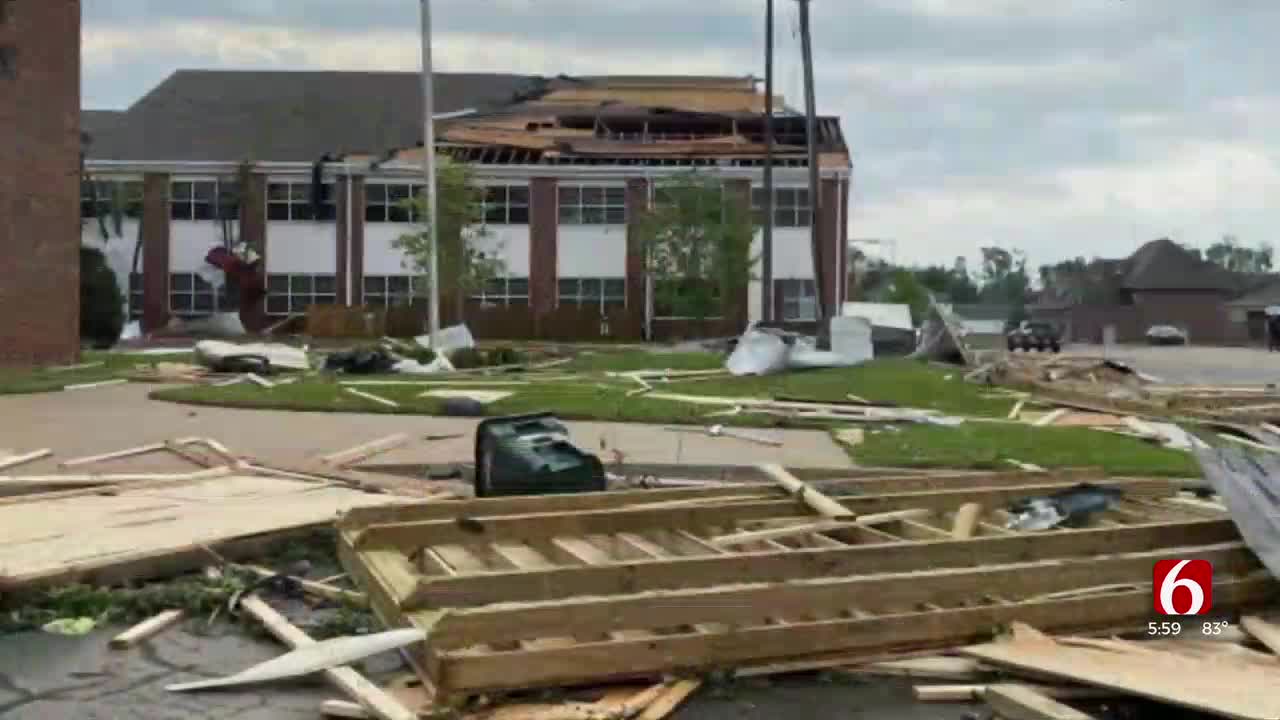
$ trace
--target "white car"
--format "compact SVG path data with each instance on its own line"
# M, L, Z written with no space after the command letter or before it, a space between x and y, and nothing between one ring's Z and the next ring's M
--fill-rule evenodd
M1183 345L1187 344L1188 340L1186 333L1178 328L1168 325L1154 325L1149 328L1145 334L1149 344L1156 345Z

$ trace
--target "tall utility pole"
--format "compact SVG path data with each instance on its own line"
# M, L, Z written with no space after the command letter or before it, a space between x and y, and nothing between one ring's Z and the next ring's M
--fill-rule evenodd
M420 0L421 14L423 121L423 148L424 154L423 167L426 183L426 202L429 226L430 260L428 271L429 317L429 330L431 349L437 348L440 326L438 256L437 194L435 164L435 149L433 116L434 108L431 38L430 0Z
M774 0L766 0L765 69L765 92L763 126L765 141L765 162L763 170L763 212L761 277L761 317L766 322L774 321L773 288L773 221L774 195L773 172L774 154L773 143L773 86Z
M819 169L817 156L816 113L809 11L809 0L798 0L804 82L806 118L806 138L808 155L811 244L817 301L820 338L825 333L831 313L826 294L826 289L821 270L822 244L820 221L819 182Z

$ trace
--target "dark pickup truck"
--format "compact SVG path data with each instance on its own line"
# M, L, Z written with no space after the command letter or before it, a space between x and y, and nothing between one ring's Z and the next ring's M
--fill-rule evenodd
M1060 333L1051 323L1025 321L1006 334L1007 346L1010 353L1019 349L1029 352L1033 349L1042 352L1049 350L1055 353L1061 352Z

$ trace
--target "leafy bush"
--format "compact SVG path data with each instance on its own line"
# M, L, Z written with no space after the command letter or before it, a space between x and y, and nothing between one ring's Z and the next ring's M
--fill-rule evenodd
M80 336L97 348L109 348L118 340L124 325L124 297L113 273L107 264L103 253L97 249L82 247L80 251Z
M479 350L473 347L464 347L452 351L448 356L451 363L456 369L468 369L486 366L486 360L484 354Z

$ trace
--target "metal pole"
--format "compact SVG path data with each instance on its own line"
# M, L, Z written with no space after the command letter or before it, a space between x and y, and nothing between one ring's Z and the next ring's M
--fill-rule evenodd
M810 29L809 0L798 0L803 63L806 116L806 139L808 155L811 244L818 310L819 336L823 335L830 312L821 271L822 245L820 217L819 186L819 171L816 140L816 110Z
M424 128L423 139L424 171L426 182L426 202L429 227L430 260L428 270L429 318L429 332L432 349L437 348L440 325L438 270L438 247L437 194L435 164L435 150L433 118L434 106L432 70L430 0L420 0L421 15L423 122Z
M773 75L774 13L774 0L766 0L765 73L765 92L763 125L765 140L765 162L763 170L763 209L761 279L761 318L766 322L773 322L773 221L774 193L773 170L773 113L774 79Z

